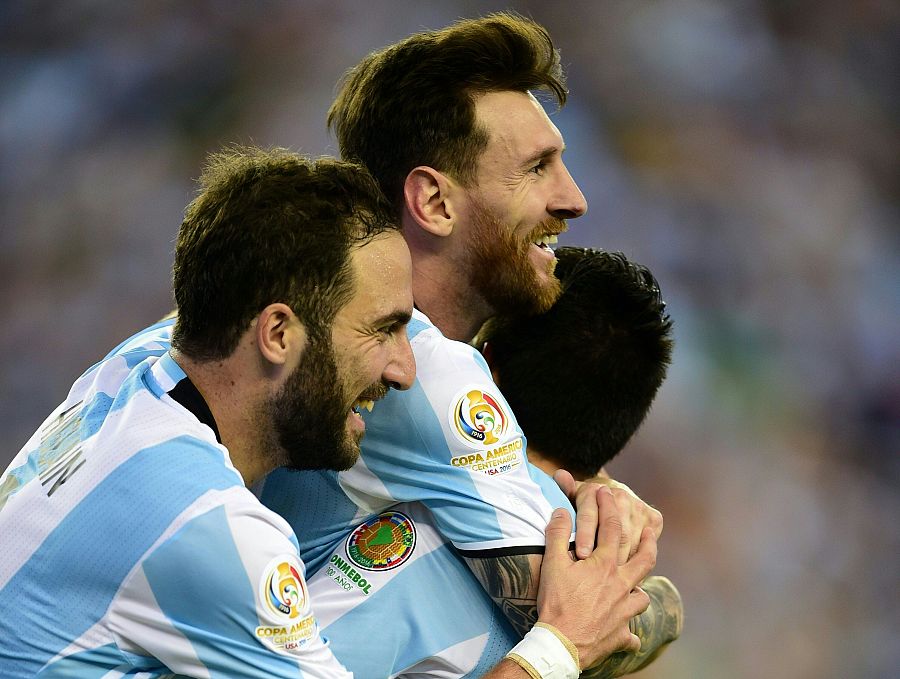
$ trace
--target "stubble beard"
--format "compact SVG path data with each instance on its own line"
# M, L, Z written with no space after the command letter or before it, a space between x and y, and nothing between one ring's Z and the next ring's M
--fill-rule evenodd
M295 470L309 470L324 469L342 471L351 468L359 456L359 440L347 430L348 405L346 401L345 386L338 373L333 346L329 340L311 340L300 363L268 405L276 445L282 450L282 465Z
M561 284L553 274L555 260L548 263L546 282L541 282L529 256L532 240L524 241L516 237L513 229L505 224L484 205L477 203L472 226L472 243L473 251L471 275L472 285L496 315L507 317L522 317L547 312L561 295ZM539 223L529 236L566 230L560 220L552 219Z

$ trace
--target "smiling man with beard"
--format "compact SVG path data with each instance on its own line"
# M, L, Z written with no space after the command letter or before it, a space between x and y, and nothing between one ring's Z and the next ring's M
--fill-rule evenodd
M338 370L333 339L320 333L310 337L301 363L287 379L280 392L259 407L256 417L259 421L271 418L276 439L265 444L273 451L285 451L278 464L294 471L320 469L347 470L354 464L359 455L359 446L366 427L359 410L369 408L388 393L389 386L380 379L365 386L365 381L371 378L371 370L352 354L345 357L343 376ZM332 334L340 332L350 319L356 319L355 308L366 309L368 292L358 291L355 300L348 303L336 317ZM396 312L379 319L384 327L378 331L398 335L410 316L405 312ZM365 257L369 251L359 251L358 257Z
M313 616L293 532L282 519L262 506L246 486L280 464L298 469L347 468L356 460L365 425L357 411L394 388L409 388L416 372L405 329L412 310L410 253L376 184L359 166L326 159L315 161L284 151L235 148L212 157L202 177L200 194L187 208L176 245L173 284L179 319L152 328L87 371L0 477L0 531L5 549L0 564L0 666L4 677L120 676L339 677L348 675L324 644Z
M187 208L176 246L173 285L179 313L128 339L78 379L64 402L51 414L0 477L0 535L6 548L0 558L0 663L4 677L136 676L337 678L349 676L319 634L294 533L283 519L263 506L246 487L279 464L297 470L347 468L357 457L366 426L360 414L392 389L409 389L416 371L406 331L412 310L410 254L379 188L360 166L327 159L313 161L285 151L236 147L212 157L201 179L202 191ZM606 604L605 588L622 530L609 492L599 501L601 547L581 563L568 559L569 517L562 511L547 524L546 578L541 590L542 649L560 633L574 637L594 628L592 615L573 615L563 603L577 596L589 602L585 610ZM619 573L626 591L646 576L656 557L652 544ZM610 640L594 635L577 650L590 660L604 651ZM524 669L506 662L491 677L525 679ZM644 605L639 595L626 597L624 616L630 616ZM577 668L577 660L565 649L549 662Z
M365 164L392 202L412 257L415 309L408 333L417 363L417 379L409 392L389 394L366 419L367 431L359 461L351 470L299 476L276 470L258 489L263 503L303 528L299 550L313 572L323 566L362 515L383 513L400 502L422 502L431 512L437 532L454 546L519 635L528 634L537 616L536 602L544 568L544 526L555 507L573 508L558 487L528 467L524 433L478 352L468 345L484 322L497 315L527 315L547 310L559 295L552 246L568 221L584 215L588 205L563 161L564 139L532 92L545 92L563 106L567 92L558 54L546 29L529 20L503 13L418 33L367 56L347 73L327 117L344 157ZM662 516L621 485L608 480L626 531L618 549L620 567L646 543L655 541L662 529ZM614 640L605 651L638 650L641 640L629 631L624 602L644 592L624 589L615 568L610 574L607 602L596 610L597 625ZM457 653L475 669L478 661L454 647L466 637L460 628L445 635L422 635L423 654ZM360 568L390 569L400 558L412 558L405 542L413 532L411 528L378 547L390 557L373 565L361 558ZM578 524L591 526L596 515L596 487L586 483L577 490ZM587 529L575 536L577 555L584 557L594 544L595 532ZM590 636L585 629L574 645L577 649ZM392 619L392 604L385 602L385 620Z

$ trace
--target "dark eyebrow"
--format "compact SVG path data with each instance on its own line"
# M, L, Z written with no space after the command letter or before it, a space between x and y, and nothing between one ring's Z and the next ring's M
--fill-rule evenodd
M543 148L530 156L521 164L524 166L529 166L541 160L543 160L557 153L562 154L566 147L561 148L555 145Z
M376 325L380 326L389 325L391 326L396 325L404 325L408 324L412 317L411 313L404 310L397 310L385 316L380 318L376 321Z

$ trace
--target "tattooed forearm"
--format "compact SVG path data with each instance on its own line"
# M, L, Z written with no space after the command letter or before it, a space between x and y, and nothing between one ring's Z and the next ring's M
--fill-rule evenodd
M629 629L641 639L641 649L635 653L620 652L612 654L599 664L582 672L582 678L599 679L611 679L635 672L645 667L655 660L668 645L680 635L683 623L683 606L681 597L677 589L667 578L660 576L651 576L644 581L641 586L650 598L650 605L645 612L630 620Z
M641 639L641 649L635 653L620 652L611 655L597 665L583 671L582 676L594 679L610 679L634 672L649 665L669 643L680 636L683 622L683 604L677 589L668 579L660 576L650 576L641 585L650 598L650 606L646 611L629 622L630 630ZM465 558L473 572L503 612L515 630L523 637L531 628L538 617L536 604L541 559L540 555L518 555L488 558Z
M485 558L465 558L471 569L490 595L501 609L515 630L522 636L529 631L538 617L536 605L540 562L542 557L538 555L512 555L508 556Z

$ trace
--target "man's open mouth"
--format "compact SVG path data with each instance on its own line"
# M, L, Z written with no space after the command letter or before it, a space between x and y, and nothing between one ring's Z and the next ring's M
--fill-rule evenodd
M389 387L383 384L373 384L362 393L354 402L351 408L357 415L364 409L371 413L375 402L385 397L389 391Z
M545 250L552 251L551 245L558 243L558 236L555 234L546 234L534 240L533 243L540 248Z
M374 406L374 400L368 399L357 399L354 403L351 409L357 414L360 414L361 410L364 409L371 413Z

